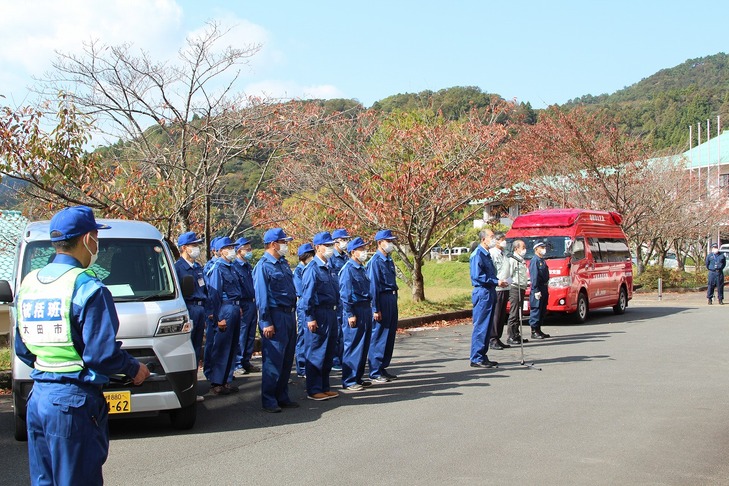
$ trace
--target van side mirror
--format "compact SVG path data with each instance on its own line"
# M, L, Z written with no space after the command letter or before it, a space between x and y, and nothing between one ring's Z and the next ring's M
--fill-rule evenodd
M185 275L182 280L181 285L182 294L185 299L189 298L193 295L194 289L194 280L193 276L189 275Z
M8 303L12 303L14 299L12 290L8 281L0 280L0 302Z

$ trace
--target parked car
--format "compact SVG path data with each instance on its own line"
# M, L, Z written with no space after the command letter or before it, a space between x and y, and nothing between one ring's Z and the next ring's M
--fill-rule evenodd
M467 247L454 247L452 248L445 248L441 254L442 257L447 258L450 256L455 257L466 254L471 253Z

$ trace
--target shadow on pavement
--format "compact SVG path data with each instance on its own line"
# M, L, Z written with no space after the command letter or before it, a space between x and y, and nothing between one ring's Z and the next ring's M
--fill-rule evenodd
M586 322L581 324L574 322L571 316L560 314L550 314L546 317L544 326L583 326L598 325L612 323L619 323L664 317L695 309L688 307L671 307L665 306L655 307L641 306L639 307L628 307L625 313L621 315L616 315L611 308L603 308L592 310L588 314ZM524 326L528 327L526 319Z

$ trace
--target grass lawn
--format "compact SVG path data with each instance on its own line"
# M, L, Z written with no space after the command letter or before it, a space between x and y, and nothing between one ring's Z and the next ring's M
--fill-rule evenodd
M9 370L11 367L11 362L10 347L0 347L0 370Z
M399 280L397 284L401 287L398 298L399 317L404 318L471 308L471 294L472 288L470 284L469 264L455 261L437 263L430 260L423 268L426 301L417 303L413 302L410 289Z

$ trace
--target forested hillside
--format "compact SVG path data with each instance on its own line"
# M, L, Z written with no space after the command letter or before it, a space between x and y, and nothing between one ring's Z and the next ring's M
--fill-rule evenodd
M669 149L673 151L683 151L688 149L688 126L694 126L694 140L696 140L697 123L702 123L702 132L705 132L706 120L710 118L712 135L716 136L716 116L721 115L724 124L729 123L729 55L721 53L715 55L689 60L675 67L664 69L630 86L609 95L603 94L598 96L586 95L569 101L564 107L568 108L581 105L607 108L619 117L623 126L633 134L646 137L658 149Z

